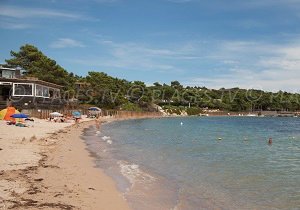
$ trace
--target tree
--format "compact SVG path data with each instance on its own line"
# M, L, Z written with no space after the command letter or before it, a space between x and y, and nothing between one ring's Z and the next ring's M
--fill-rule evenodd
M175 88L176 89L182 89L183 87L180 83L179 81L171 81L171 87Z
M157 87L161 87L162 86L159 82L156 82L152 84Z
M57 64L56 61L49 58L40 51L36 47L32 45L27 44L20 47L20 52L11 51L11 55L13 58L6 60L7 64L13 67L20 67L26 70L26 75L31 77L35 77L41 80L54 83L56 84L63 85L65 90L74 89L74 84L76 80L75 75L70 75L67 71Z
M101 72L90 71L92 72L88 72L88 77L87 75L86 80L89 85L88 89L92 92L92 99L91 103L95 104L102 107L109 108L114 108L119 106L124 103L127 103L128 101L125 97L126 92L129 88L130 84L128 81L115 78L111 77L105 73Z

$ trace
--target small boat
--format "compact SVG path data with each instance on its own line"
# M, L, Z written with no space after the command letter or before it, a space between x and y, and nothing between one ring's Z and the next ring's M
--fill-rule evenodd
M256 117L258 115L254 114L248 113L250 114L248 114L245 116L252 117Z

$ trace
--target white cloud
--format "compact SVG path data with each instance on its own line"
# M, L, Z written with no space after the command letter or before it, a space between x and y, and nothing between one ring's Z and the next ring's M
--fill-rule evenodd
M178 75L185 85L200 86L204 85L208 87L216 88L227 87L225 88L237 87L262 89L273 91L284 90L295 91L298 89L300 78L300 42L293 40L284 44L274 44L266 42L256 41L200 41L189 42L170 47L165 47L157 48L143 44L133 43L116 43L110 40L108 41L99 41L100 44L108 47L111 57L102 60L102 65L109 67L117 67L121 69L131 69L152 71L158 73L163 72Z
M101 56L95 57L85 58L84 60L76 59L71 61L82 65L114 69L119 69L137 71L151 72L156 73L177 72L182 71L170 62L164 62L163 60L167 58L172 58L178 54L170 49L158 48L153 48L145 46L141 44L131 42L129 43L117 43L113 41L100 38L96 43L100 44L100 48L105 51L105 54L101 54Z
M84 18L83 16L65 11L58 11L49 9L39 8L29 8L19 7L7 6L4 6L0 7L0 16L2 16L14 18L37 18L35 17L44 18L62 18L75 19L79 19Z
M99 21L98 19L90 17L76 13L66 11L50 9L40 8L35 8L11 6L0 6L0 27L7 29L26 29L36 27L41 24L44 19L58 19L61 21L72 21L76 20L91 21Z
M184 43L186 44L170 47L154 47L148 44L130 42L124 43L117 43L110 40L103 40L101 39L96 42L102 45L106 45L111 51L114 56L117 57L128 55L135 57L154 58L167 59L176 60L180 59L181 60L186 60L199 59L203 57L203 55L199 55L192 43ZM203 49L200 50L203 51Z
M138 71L149 72L166 77L178 78L183 84L193 86L206 86L210 88L219 88L223 87L228 88L236 87L262 89L272 91L284 90L293 92L299 90L300 72L300 41L295 39L280 43L273 43L258 41L244 41L240 40L230 41L226 40L200 41L191 41L184 43L179 43L167 46L163 45L160 46L141 43L128 42L118 43L110 39L99 36L97 42L102 53L95 57L75 60L73 61L81 65L99 67L107 69L116 69ZM152 81L146 81L151 83Z
M81 42L68 38L61 38L57 40L50 44L50 47L55 48L62 48L79 47L84 47L86 46L81 43Z
M242 42L236 41L230 42L226 41L217 49L215 57L212 59L216 62L223 61L226 65L227 70L220 74L215 74L214 76L191 78L185 82L191 85L205 85L209 87L218 88L224 87L228 88L235 87L251 88L256 87L259 89L274 91L283 90L294 91L300 91L299 80L300 82L300 43L296 40L294 40L289 43L283 44L273 44L258 42Z
M114 67L123 67L127 69L135 69L147 71L170 73L182 73L183 69L176 65L177 61L189 62L195 60L203 59L202 55L195 54L191 45L188 43L181 46L165 47L155 47L151 45L142 43L127 42L123 43L117 43L110 40L104 40L101 38L96 42L106 48L110 55L102 63L102 65L111 65Z
M35 25L24 23L20 23L13 21L6 21L2 20L0 23L0 28L7 29L24 29L33 28L34 26Z
M211 78L192 78L184 82L186 85L195 86L193 85L200 86L204 86L217 89L225 87L225 88L229 88L238 87L248 89L259 89L263 90L276 92L280 90L288 91L293 92L300 92L299 81L299 77L280 78L281 74L274 72L263 72L262 74L258 74L254 72L247 70L246 74L244 73L237 74L237 73L224 76L215 77ZM270 76L274 73L275 73L271 79ZM275 77L279 76L279 78Z

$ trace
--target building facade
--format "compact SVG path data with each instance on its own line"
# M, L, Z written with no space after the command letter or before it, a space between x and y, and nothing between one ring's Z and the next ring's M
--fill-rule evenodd
M65 104L61 98L61 92L62 86L33 78L26 78L22 76L21 70L10 68L5 68L0 65L0 106L6 106L11 104L20 109L27 108L61 108Z

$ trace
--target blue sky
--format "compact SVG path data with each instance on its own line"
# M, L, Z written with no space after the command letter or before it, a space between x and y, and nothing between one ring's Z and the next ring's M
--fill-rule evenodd
M27 43L34 45L68 71L85 76L88 71L103 71L113 76L130 80L140 80L150 84L154 82L169 83L175 79L186 85L206 86L210 88L232 87L253 88L273 91L282 90L300 92L300 0L146 0L24 0L0 0L0 36L1 40L0 57L1 64L6 59L10 58L10 50L18 51L21 46Z

